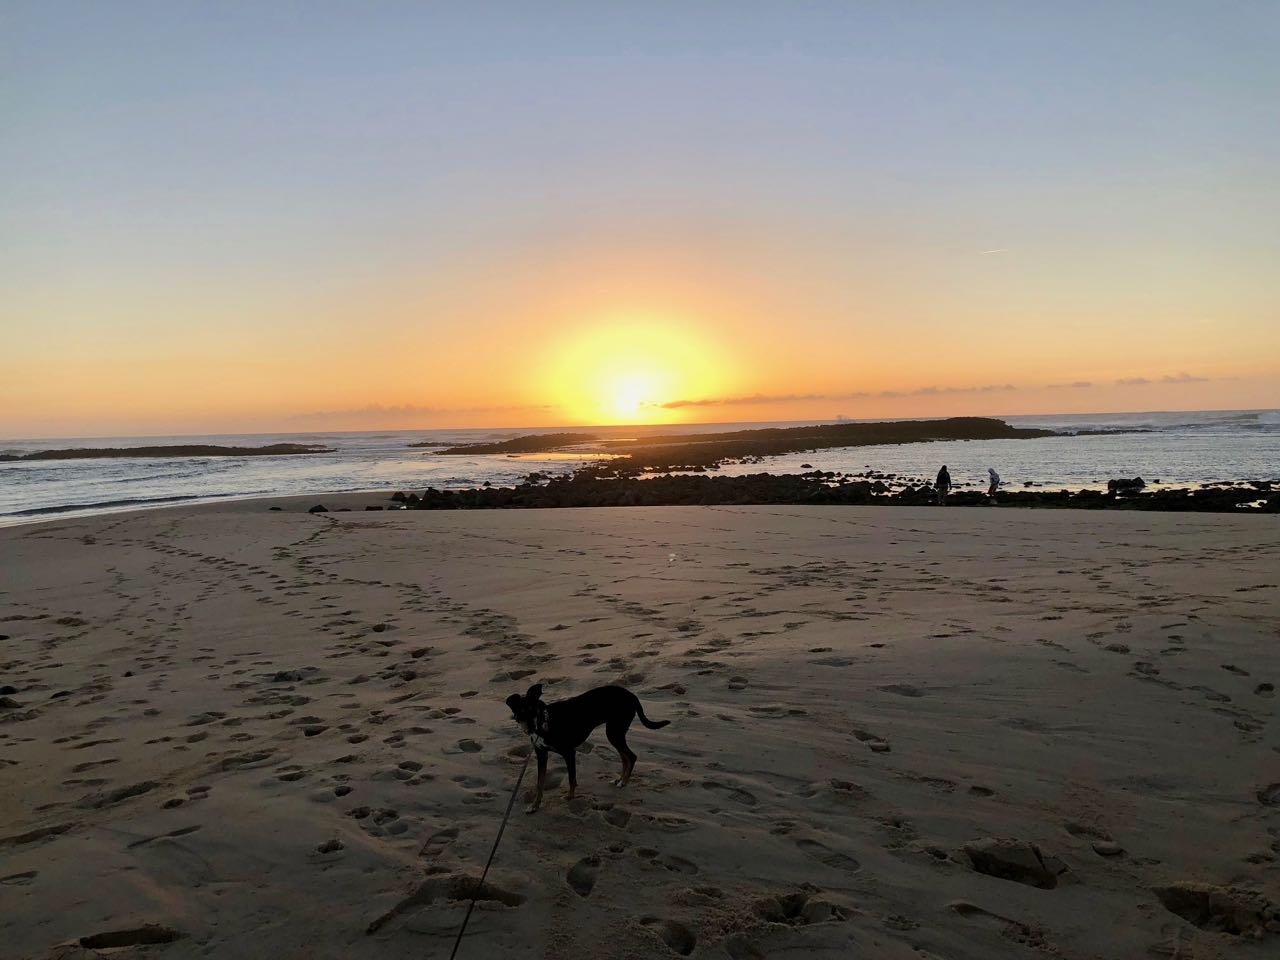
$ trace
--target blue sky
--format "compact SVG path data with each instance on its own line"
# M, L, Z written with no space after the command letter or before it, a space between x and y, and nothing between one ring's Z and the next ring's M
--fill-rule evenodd
M355 3L6 3L0 7L0 294L0 320L18 358L56 374L60 346L121 336L166 341L174 363L212 326L232 337L273 328L299 333L316 301L350 303L343 316L318 322L326 332L389 331L404 323L404 298L418 298L418 318L451 344L478 320L468 283L483 285L584 249L669 250L674 261L714 261L722 284L776 270L780 286L759 296L794 306L794 316L742 321L753 329L779 324L828 337L855 306L841 283L857 285L870 309L927 337L947 321L940 303L904 307L912 286L945 287L965 322L987 311L1000 331L1051 323L1105 326L1125 317L1152 338L1173 327L1182 352L1156 371L1118 355L1115 375L1169 375L1195 362L1206 323L1230 337L1265 337L1280 293L1272 266L1280 249L1280 123L1280 7L1272 3ZM1252 356L1211 353L1214 376L1269 377ZM957 256L1019 257L1014 278ZM413 401L411 385L403 384L371 402ZM383 290L397 290L394 311L369 306ZM9 397L15 404L41 403L38 389ZM280 411L313 402L281 395Z

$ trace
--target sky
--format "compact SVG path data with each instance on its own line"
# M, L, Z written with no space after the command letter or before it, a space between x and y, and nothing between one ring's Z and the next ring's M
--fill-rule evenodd
M186 433L933 416L1280 407L1280 5L1272 2L664 2L241 2L0 2L0 438Z

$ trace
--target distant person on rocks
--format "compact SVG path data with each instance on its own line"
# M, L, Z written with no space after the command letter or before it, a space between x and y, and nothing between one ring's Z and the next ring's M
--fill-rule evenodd
M1001 483L1001 478L994 468L988 468L989 478L989 485L988 496L994 498L997 491Z
M943 465L936 478L935 487L937 491L938 499L938 503L941 505L945 503L945 499L951 487L951 479L946 465Z

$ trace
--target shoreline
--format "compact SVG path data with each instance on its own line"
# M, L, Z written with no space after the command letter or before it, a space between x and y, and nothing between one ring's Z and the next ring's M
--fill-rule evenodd
M482 499L524 494L535 498L558 485L582 483L584 479L622 493L639 489L628 484L651 484L670 479L688 491L688 481L710 480L731 482L744 479L702 474L647 475L636 480L595 478L580 470L569 476L552 478L548 485L546 475L533 473L540 480L511 487L500 486L456 488L437 491L439 503L457 500L458 506L402 505L408 509L544 509L548 507L578 508L586 506L615 507L704 505L801 505L836 504L896 507L933 505L935 494L928 486L901 480L879 492L859 489L855 499L840 500L838 491L824 498L811 496L828 481L821 470L811 474L762 474L746 476L764 478L763 487L786 483L793 478L809 478L806 499L681 501L575 502L575 496L563 497L567 502L529 504L507 503L482 504ZM947 507L1001 507L1011 509L1099 510L1152 510L1166 512L1210 512L1240 515L1280 513L1280 481L1226 480L1196 485L1158 486L1153 482L1151 491L1114 497L1094 488L1071 490L999 490L994 505L976 483L972 489L956 489L947 497ZM411 496L408 490L385 487L329 493L302 493L262 496L253 494L202 499L196 495L160 498L153 505L75 513L82 505L36 508L22 516L15 514L0 517L0 530L53 522L124 516L176 508L213 509L223 506L256 502L266 507L296 508L305 502L305 510L320 503L333 511L359 511L371 506L389 511L403 508L396 496ZM1245 500L1266 501L1265 505L1247 509L1235 508L1232 503Z
M522 485L531 470L554 475L587 463L599 479L621 473L652 478L652 466L615 453L609 463L558 453L437 457L401 443L410 440L449 441L447 433L405 435L358 434L348 439L319 434L308 439L325 442L336 452L315 457L137 460L130 458L0 464L5 489L0 499L0 524L13 525L106 509L114 512L195 495L214 503L247 497L327 495L326 490L369 493L481 487L486 480L501 488ZM738 461L719 459L729 452L718 443L700 445L715 453L708 464L689 463L690 470L678 470L688 437L669 435L670 443L645 448L661 459L662 473L680 476L740 477L767 470L772 477L815 475L819 467L830 485L902 481L919 486L933 477L939 463L950 463L958 494L984 489L987 466L993 466L1006 477L1005 495L1024 502L1042 499L1048 491L1100 489L1108 478L1142 475L1150 482L1146 493L1205 485L1232 478L1280 481L1273 476L1280 453L1280 433L1263 423L1256 432L1217 433L1217 425L1238 421L1197 414L1181 426L1123 437L1079 434L1098 423L1056 424L1054 435L1044 438L961 440L832 448ZM758 489L711 497L716 502L778 502L779 496ZM796 433L744 425L744 429L718 435L767 441ZM260 442L261 438L225 437L223 443L246 445ZM793 437L800 446L805 431L831 429L812 424ZM682 492L661 502L686 502ZM984 430L997 428L995 419L981 422ZM725 487L742 481L715 481Z

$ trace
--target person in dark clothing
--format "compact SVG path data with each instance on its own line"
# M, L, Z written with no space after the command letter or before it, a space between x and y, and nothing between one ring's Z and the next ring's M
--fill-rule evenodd
M945 503L945 499L951 486L951 479L946 465L943 465L938 473L935 484L938 496L938 503L941 505Z

